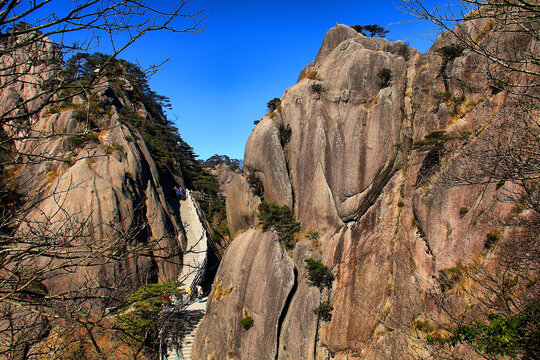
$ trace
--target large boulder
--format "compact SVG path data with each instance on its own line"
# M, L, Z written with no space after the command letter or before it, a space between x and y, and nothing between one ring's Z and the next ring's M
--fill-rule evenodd
M279 244L275 234L258 230L248 230L233 240L220 264L207 305L207 316L200 325L196 334L193 353L195 359L206 359L210 358L221 359L236 357L242 359L271 359L276 358L278 335L282 314L287 308L289 295L295 283L294 265L287 253ZM246 329L241 325L241 319L250 317L254 320L252 328Z

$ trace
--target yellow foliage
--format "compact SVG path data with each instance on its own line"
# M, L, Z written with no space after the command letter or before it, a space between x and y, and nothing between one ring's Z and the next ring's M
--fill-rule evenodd
M304 76L305 79L309 79L314 80L317 78L317 71L311 71L307 73Z
M233 288L231 285L229 288L225 289L223 288L221 280L217 285L213 295L213 299L217 301L218 301L223 297L225 297L229 295L233 289Z

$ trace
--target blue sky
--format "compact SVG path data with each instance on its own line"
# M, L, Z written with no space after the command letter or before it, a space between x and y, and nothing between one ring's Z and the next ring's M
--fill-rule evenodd
M234 158L243 158L245 143L254 126L253 121L263 118L267 101L275 97L281 97L286 89L294 85L301 69L314 59L326 32L337 23L349 24L379 24L389 29L388 39L408 41L410 45L424 52L431 45L433 37L428 34L434 32L427 24L418 22L406 23L412 18L397 8L398 0L362 1L336 0L263 1L247 0L191 0L190 6L194 9L204 9L207 15L205 31L200 34L185 34L153 33L140 40L120 56L130 61L139 63L144 67L171 58L161 71L152 77L150 83L153 90L171 99L172 110L168 111L169 119L175 123L181 135L194 149L202 160L216 153L229 155ZM169 4L173 0L152 0L160 4ZM103 52L107 49L96 49Z

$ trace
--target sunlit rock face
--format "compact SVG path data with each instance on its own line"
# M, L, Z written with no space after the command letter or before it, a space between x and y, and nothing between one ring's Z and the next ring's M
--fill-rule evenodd
M266 261L258 282L243 274L243 263L252 264L254 253L237 250L248 236L253 243L270 241L267 234L250 230L234 240L227 254L237 265L220 267L221 279L214 282L214 289L226 278L231 298L209 309L218 313L206 319L204 331L196 339L197 359L207 359L225 348L240 359L254 358L245 345L247 340L256 349L264 347L261 342L277 347L277 359L397 359L428 356L421 344L414 340L414 323L427 314L440 314L440 308L425 296L427 289L438 289L440 271L452 267L458 260L480 258L491 261L490 255L485 257L486 233L495 226L491 220L503 217L512 205L500 205L504 192L510 185L499 186L463 183L463 179L471 179L482 160L474 155L480 153L491 135L504 132L501 117L492 116L510 108L506 93L493 91L488 78L476 69L483 64L479 55L466 51L447 59L437 50L455 42L447 33L440 36L429 51L422 54L400 42L365 37L346 25L339 25L329 30L315 60L301 71L297 84L286 91L277 109L266 115L253 131L246 145L244 174L254 174L264 183L264 200L292 207L303 231L294 247L283 256L281 262ZM266 316L259 314L256 322L275 324L276 314L280 312L278 333L245 330L238 325L243 307L252 304L244 296L264 298L282 293L282 288L268 289L266 279L293 260L296 279L286 302L276 302ZM332 270L335 277L332 289L320 291L307 281L304 260L309 257L320 260ZM465 24L461 28L489 47L492 35L479 32L490 24L485 23ZM333 306L331 321L318 320L313 311L325 300ZM246 206L228 207L229 218L256 214ZM229 197L253 196L248 184L241 183ZM457 295L451 306L462 309L467 303ZM422 148L422 140L436 137L440 139ZM318 231L319 239L308 238L311 231ZM255 223L246 221L236 229L243 229ZM504 35L498 43L511 41Z
M194 351L196 358L205 359L209 358L224 359L231 354L236 354L241 358L254 359L258 358L267 359L275 358L277 351L277 337L282 311L286 303L295 281L293 262L279 245L274 234L257 230L248 230L239 236L231 243L216 275L213 289L209 297L207 308L207 316L197 330ZM253 326L247 330L241 323L242 319L249 317L253 318Z
M125 105L144 117L151 117L142 103L132 100L127 92L114 90L106 78L93 89L92 101L100 108L109 108L102 115L87 121L77 116L76 111L89 106L88 101L77 95L60 106L47 106L40 110L40 84L58 72L58 61L51 60L55 55L51 43L44 39L42 53L51 61L42 61L30 69L22 80L1 89L0 108L5 112L17 103L27 102L18 112L28 115L26 126L22 131L15 123L3 123L5 133L12 135L19 130L20 139L12 144L22 154L21 161L24 165L18 167L16 173L19 190L23 195L29 210L20 224L19 234L22 238L35 236L37 240L53 236L55 242L69 241L74 253L87 251L87 258L74 256L74 271L60 271L47 277L47 287L51 292L75 289L108 287L125 292L147 282L175 281L180 273L182 262L182 244L185 240L180 219L179 208L172 189L173 179L161 176L155 163L140 135L126 126L118 111ZM52 260L51 266L58 265L62 260L43 258L44 266ZM5 65L14 60L4 55L0 60ZM14 55L20 57L28 56L22 52ZM14 67L14 73L24 71ZM9 81L7 74L2 80Z

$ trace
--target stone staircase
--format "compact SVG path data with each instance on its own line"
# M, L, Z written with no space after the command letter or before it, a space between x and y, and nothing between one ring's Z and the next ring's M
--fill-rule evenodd
M185 200L180 201L180 213L187 240L187 245L184 253L182 270L178 280L183 283L185 289L191 288L192 296L192 300L194 297L194 289L200 282L206 268L207 254L207 233L202 223L194 203L191 193L187 191ZM184 331L172 342L178 344L170 347L163 359L172 360L190 360L196 330L203 318L206 308L206 301L192 303L178 313L178 316L186 321L186 326Z
M184 331L177 340L181 344L176 348L169 349L166 360L192 360L192 350L196 331L204 316L206 307L206 301L201 302L197 302L190 305L184 310L182 311L180 315L186 322L186 327Z
M186 199L180 202L180 210L182 221L187 239L187 246L184 255L182 272L179 277L179 281L183 283L187 291L190 286L192 290L198 283L200 278L203 274L206 266L207 254L207 234L196 210L193 200L189 191L186 194Z

